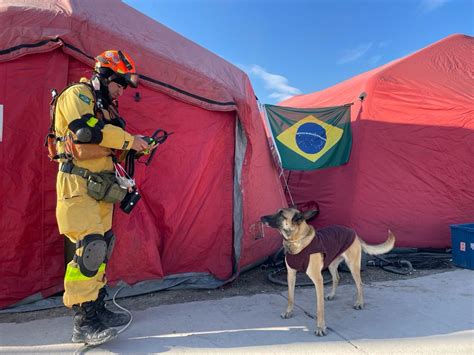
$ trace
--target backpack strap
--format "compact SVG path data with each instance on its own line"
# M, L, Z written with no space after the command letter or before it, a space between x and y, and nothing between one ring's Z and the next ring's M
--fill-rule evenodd
M59 142L65 142L68 137L58 136L56 134L55 128L56 110L57 102L59 98L65 91L71 87L79 84L87 86L90 89L93 96L94 104L94 114L97 110L97 104L96 93L92 86L86 82L73 82L65 87L62 91L58 93L56 89L53 88L51 91L52 98L50 102L50 126L48 134L46 136L44 145L48 148L48 155L51 160L56 160L65 159L69 161L73 158L70 154L66 153L58 153L57 151L56 144ZM101 113L98 118L102 118L104 114Z

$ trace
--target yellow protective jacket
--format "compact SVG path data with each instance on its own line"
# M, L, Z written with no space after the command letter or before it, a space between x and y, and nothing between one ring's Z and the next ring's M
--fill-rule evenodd
M57 99L55 111L55 132L57 136L64 137L69 133L68 126L71 122L86 114L90 114L95 115L94 108L95 104L94 97L90 87L84 84L79 83L66 89ZM103 136L102 142L99 145L103 147L121 150L129 150L133 143L133 136L121 128L107 123L102 130ZM95 159L83 160L73 160L73 164L80 167L85 168L93 172L113 171L113 163L111 155ZM70 184L62 186L58 189L58 195L66 198L74 196L78 191L81 195L84 191L81 187L85 188L85 180L81 176L66 174ZM64 153L65 149L65 142L58 142L58 153ZM109 113L104 110L103 114L107 117ZM91 144L86 145L91 147Z

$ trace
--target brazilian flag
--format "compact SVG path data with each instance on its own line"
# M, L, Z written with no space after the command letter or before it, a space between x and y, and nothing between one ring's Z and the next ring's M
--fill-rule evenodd
M349 158L352 144L350 121L350 112L351 104L334 107L304 109L270 105L264 105L265 112L270 126L274 141L280 157L282 168L290 170L311 170L337 166L347 163Z

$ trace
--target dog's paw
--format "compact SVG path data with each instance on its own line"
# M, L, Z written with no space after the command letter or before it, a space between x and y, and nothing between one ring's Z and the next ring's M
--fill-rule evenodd
M363 304L361 303L355 303L353 307L354 309L359 310L363 309Z
M280 314L281 318L286 319L287 319L291 318L293 314L292 314L291 310L290 312L284 311L286 312L283 312Z
M317 327L314 333L317 336L326 336L327 334L327 328L325 327Z
M325 295L325 300L331 301L332 300L335 298L335 295L327 295L326 297Z

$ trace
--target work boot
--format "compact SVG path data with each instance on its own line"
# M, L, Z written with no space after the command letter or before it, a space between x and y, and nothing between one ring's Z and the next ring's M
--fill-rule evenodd
M104 286L99 291L98 297L96 301L96 312L98 317L105 326L110 327L117 327L122 326L128 323L130 319L130 315L123 313L115 313L107 309L105 303L105 299L108 294Z
M90 345L99 345L108 342L118 335L117 330L106 327L97 316L96 311L96 306L94 301L84 303L80 306L75 305L73 308L76 312L74 319L74 326L72 338L72 343L84 343Z

